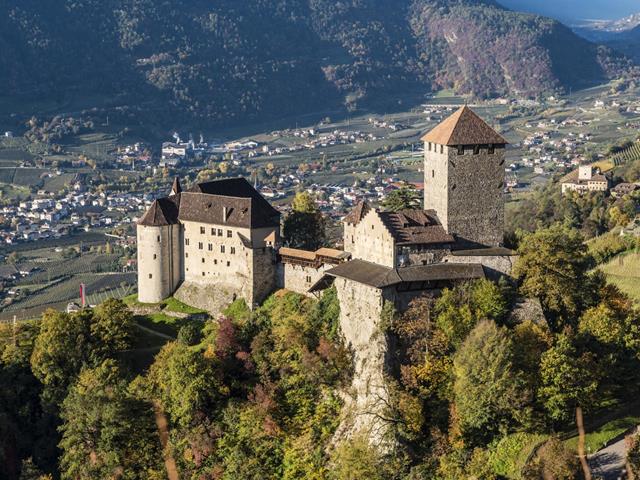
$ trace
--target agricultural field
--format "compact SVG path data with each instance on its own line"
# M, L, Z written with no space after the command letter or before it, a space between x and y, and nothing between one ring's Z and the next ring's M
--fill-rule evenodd
M49 283L26 295L24 299L16 301L0 312L0 319L6 320L11 318L15 315L21 320L35 318L48 308L64 309L69 301L80 302L79 296L80 284L85 284L88 304L97 304L111 297L120 298L130 295L134 288L136 281L136 273L90 273L69 276Z
M640 253L636 252L624 253L617 256L607 263L600 267L607 277L608 281L618 286L620 289L638 302L640 302Z

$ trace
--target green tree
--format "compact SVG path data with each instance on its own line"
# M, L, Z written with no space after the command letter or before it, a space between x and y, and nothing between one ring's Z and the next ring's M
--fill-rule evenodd
M127 390L127 384L122 378L114 360L107 360L96 368L83 370L62 405L61 412L62 425L60 429L62 433L60 466L62 479L128 478L132 479L153 478L162 479L162 457L151 406L132 397Z
M456 347L463 341L479 320L486 319L501 321L507 312L507 302L499 288L496 284L488 280L479 280L458 285L452 289L445 289L436 302L435 307L437 315L436 320L437 326L447 337L452 345Z
M588 289L589 281L587 274L591 264L583 238L578 231L556 224L549 228L540 230L523 238L518 250L519 258L512 273L521 281L521 290L524 295L539 298L546 313L551 315L556 331L560 331L565 323L575 322L586 302L585 293Z
M133 326L131 315L122 301L110 299L94 310L87 309L71 314L50 310L44 312L40 326L40 332L35 341L31 359L31 367L34 374L44 386L42 397L46 404L59 405L67 394L67 389L73 382L76 376L84 366L94 367L107 358L115 356L118 351L130 348Z
M114 356L117 352L130 348L132 340L134 327L133 317L127 306L120 300L111 298L96 307L93 311L93 315L90 322L90 331L93 341L91 347L91 356L99 361L105 358Z
M308 192L304 191L296 194L292 204L292 210L285 219L283 225L283 234L286 244L293 248L298 248L310 250L315 250L323 245L326 239L326 222L324 217L318 208L312 196Z
M542 355L540 368L542 385L538 393L550 417L555 420L566 421L571 419L577 406L587 409L593 404L599 385L599 374L592 354L588 352L580 353L573 344L571 338L566 334L559 334L554 345Z
M210 358L201 351L191 349L182 342L171 342L163 347L156 357L143 383L145 395L149 400L158 401L171 420L172 424L182 428L188 428L192 425L199 414L214 410L218 401L228 393L228 388L221 384L221 376L216 366L216 358Z
M493 321L480 321L462 344L454 357L454 402L463 436L470 441L472 445L481 445L490 440L498 433L504 433L514 428L526 416L528 393L524 388L522 379L513 366L513 345L505 329L499 328Z
M390 477L389 473L386 468L383 458L379 451L369 443L367 439L362 437L356 437L348 441L345 441L338 445L332 455L332 480L357 480L361 479L378 480L384 480Z
M421 209L421 198L420 193L413 184L407 184L396 190L391 191L386 197L381 204L385 210L395 212L410 209Z

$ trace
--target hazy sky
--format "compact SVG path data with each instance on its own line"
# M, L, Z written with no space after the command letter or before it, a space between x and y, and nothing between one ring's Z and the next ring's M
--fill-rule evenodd
M588 19L615 19L624 17L633 13L640 13L640 0L496 0L500 3L512 9L537 13L558 18L565 21Z

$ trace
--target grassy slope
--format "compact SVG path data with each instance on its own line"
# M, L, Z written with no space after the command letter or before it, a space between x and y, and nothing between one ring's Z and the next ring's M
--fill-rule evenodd
M607 263L600 267L602 271L606 274L608 280L619 287L623 291L640 303L640 253L625 253L617 256Z

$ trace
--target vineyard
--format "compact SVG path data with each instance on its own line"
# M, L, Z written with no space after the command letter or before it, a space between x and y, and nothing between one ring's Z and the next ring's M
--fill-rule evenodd
M19 281L17 285L47 283L59 278L71 275L90 273L96 273L113 272L119 270L119 261L120 257L116 255L100 254L102 255L86 255L75 258L50 261L29 261L22 266L34 269L38 269L38 271L30 276Z
M91 273L85 273L71 276L62 280L52 282L46 286L32 293L25 298L6 307L0 315L2 319L11 318L15 313L21 318L34 318L47 308L64 308L68 302L73 301L79 302L79 289L81 283L85 284L88 304L97 304L111 297L122 298L131 294L134 290L136 282L136 273L105 273L101 274Z
M620 152L614 155L611 160L615 166L619 166L636 160L640 160L640 142L636 142L631 146Z

